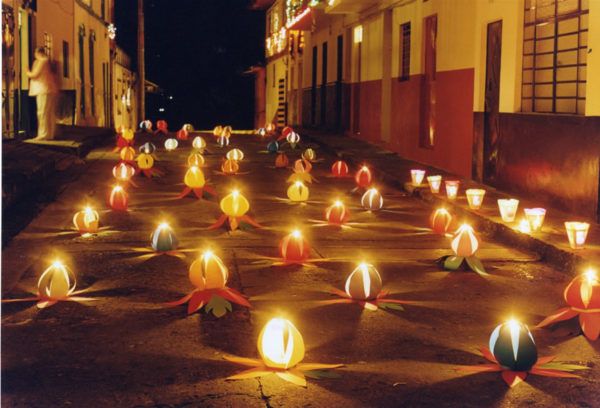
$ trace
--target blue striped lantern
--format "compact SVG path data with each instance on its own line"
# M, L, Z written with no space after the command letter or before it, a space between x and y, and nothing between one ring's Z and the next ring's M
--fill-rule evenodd
M532 335L527 326L513 319L497 326L491 334L489 344L489 349L501 366L512 371L529 371L536 363L538 358L536 345Z

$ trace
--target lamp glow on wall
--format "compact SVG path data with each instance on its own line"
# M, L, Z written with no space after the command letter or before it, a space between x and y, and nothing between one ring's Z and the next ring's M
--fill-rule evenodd
M109 205L113 211L127 211L128 205L128 196L125 190L119 185L113 187L109 197Z
M544 327L557 322L567 320L579 316L579 322L584 335L591 341L596 341L600 336L600 281L597 273L594 269L590 268L582 274L574 278L567 286L564 292L563 296L566 302L569 306L558 310L538 324L537 327Z
M349 217L349 212L341 200L335 200L333 204L326 209L325 214L325 218L327 222L331 225L337 226L341 226L347 222Z
M282 318L272 318L263 328L258 337L257 346L261 360L225 355L225 359L231 362L252 368L250 368L238 374L228 377L228 379L233 380L256 378L274 374L284 380L300 386L306 387L306 380L305 375L317 379L323 377L322 371L342 367L342 364L322 364L316 363L302 364L305 354L305 347L303 338L299 331L289 320Z
M570 247L573 249L582 249L584 248L590 225L589 223L583 222L579 222L571 221L564 223Z
M165 140L164 146L166 151L173 151L178 147L178 143L177 139L173 138L169 138Z
M296 181L288 187L287 191L287 195L291 202L306 202L309 197L309 188L302 183L302 181Z
M453 271L458 269L464 264L473 271L481 275L487 275L482 263L475 255L475 254L479 247L479 241L472 227L467 224L462 224L455 233L455 235L451 242L451 247L454 253L454 255L442 257L441 260L444 268Z
M514 222L517 213L519 202L519 200L515 199L498 199L498 205L501 217L504 222Z
M477 210L481 208L484 198L486 190L482 189L466 189L466 193L468 204L470 209Z
M526 219L529 224L530 230L532 232L537 232L541 230L545 219L546 210L542 208L525 208L524 211Z
M456 180L446 180L445 183L447 198L450 200L454 200L457 198L460 182Z
M179 243L174 231L170 225L165 222L161 222L152 234L151 237L151 246L153 250L159 253L171 253L177 249Z
M231 302L250 308L251 306L247 299L239 292L227 286L229 274L228 269L219 256L208 250L202 253L201 256L192 263L189 269L189 280L195 288L192 292L180 299L174 302L167 303L167 306L176 306L188 303L187 311L188 315L196 312L205 307L205 311L208 313L212 312L216 317L220 317L232 310Z
M438 194L440 190L442 180L442 176L440 175L433 175L427 177L427 180L430 187L430 191L434 194Z
M333 176L339 178L347 177L349 174L349 167L345 161L339 160L335 162L334 162L332 166L331 171Z
M416 187L421 186L422 183L425 175L425 170L415 169L410 170L412 185Z
M380 210L383 206L383 198L380 192L375 188L369 188L363 195L361 199L361 203L364 208L369 211L376 211Z
M73 219L73 223L78 232L82 235L93 234L97 232L99 228L99 216L98 212L94 210L90 207L87 207L83 210L78 212L74 215Z
M283 238L279 245L279 251L284 265L295 264L303 264L310 258L310 245L301 232L301 230L294 230Z
M262 228L262 226L246 213L250 210L250 205L247 199L238 190L234 190L220 200L220 207L223 213L215 223L208 228L211 229L217 229L227 223L230 229L233 231L237 229L241 226L241 223L249 225L258 228Z

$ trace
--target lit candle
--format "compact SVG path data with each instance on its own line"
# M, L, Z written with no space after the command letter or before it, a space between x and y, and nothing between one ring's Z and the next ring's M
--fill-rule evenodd
M455 200L457 196L460 182L456 180L446 180L445 183L447 198L450 200Z
M571 248L576 249L580 249L584 248L585 243L587 236L589 228L589 223L583 222L564 222L569 242Z
M481 208L485 194L486 191L483 189L467 189L466 191L467 201L468 199L469 208L472 209L476 210Z
M233 191L222 199L220 203L220 207L223 213L231 217L241 217L249 211L250 205L247 199L237 190L233 190Z
M425 170L416 169L412 169L410 172L411 174L411 178L413 186L417 186L417 187L421 185L425 175Z
M427 178L430 188L431 192L435 194L438 194L440 189L442 179L442 175L435 175L431 176L428 176Z
M501 217L504 222L514 222L519 204L519 200L515 199L498 199L498 205Z
M206 183L204 174L202 170L195 166L192 166L188 168L184 177L184 182L187 187L194 188L200 188L204 187L205 183Z
M542 208L524 208L525 215L530 227L531 232L535 232L540 231L543 225L544 220L546 212L546 210Z

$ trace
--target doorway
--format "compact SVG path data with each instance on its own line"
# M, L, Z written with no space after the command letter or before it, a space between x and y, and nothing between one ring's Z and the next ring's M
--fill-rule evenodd
M499 103L500 81L501 55L502 27L502 20L487 24L486 72L485 81L484 120L483 149L483 178L484 182L493 184L496 178L496 170L498 158L499 134Z

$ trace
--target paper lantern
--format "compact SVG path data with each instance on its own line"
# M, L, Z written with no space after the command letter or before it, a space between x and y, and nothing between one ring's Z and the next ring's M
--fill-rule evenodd
M169 138L165 140L164 146L167 151L171 151L175 150L178 146L178 142L177 139L173 138Z
M498 199L497 201L501 217L504 222L513 222L515 219L519 203L519 200L515 199Z
M304 159L299 159L294 162L293 172L298 173L308 173L312 170L312 166L310 162Z
M486 190L482 189L467 189L466 192L467 199L470 209L477 210L481 208L484 198Z
M176 138L179 140L184 140L182 141L188 140L189 132L183 128L176 132Z
M133 147L127 146L128 147L123 147L120 151L120 157L122 161L129 162L134 160L135 156L135 150Z
M410 170L411 175L412 185L417 187L421 185L425 175L425 170L415 169Z
M220 202L220 207L224 214L230 217L240 217L246 214L250 210L250 205L247 199L237 190L233 190L230 194L226 195Z
M225 287L228 279L228 269L220 258L210 251L205 251L200 258L195 260L190 267L189 272L189 277L190 281L198 290L221 289Z
M289 164L289 160L288 156L284 153L282 152L277 155L275 162L275 167L278 168L284 168L288 166Z
M440 189L442 178L442 176L438 175L427 176L427 179L430 187L430 191L434 194L438 194Z
M213 135L216 137L220 137L223 132L223 127L221 125L217 125L213 130Z
M192 124L187 123L182 126L182 129L188 132L193 132L194 130L194 128Z
M580 249L584 248L590 224L585 222L572 222L565 222L565 227L567 234L570 246L573 249Z
M267 151L270 153L277 153L279 150L279 145L277 141L272 141L267 144Z
M294 230L282 239L279 246L279 251L284 263L288 264L297 263L303 263L310 257L310 245L304 238L299 230Z
M206 141L200 136L196 136L193 140L192 145L193 148L197 150L202 151L205 149L206 145Z
M69 297L74 291L76 287L76 280L74 275L64 264L59 261L55 261L43 272L38 281L38 294L41 299L55 300L63 300Z
M357 172L355 175L355 179L357 186L361 188L365 188L369 187L372 181L372 177L370 169L366 166L362 166Z
M308 161L313 162L316 160L316 152L311 148L307 148L302 154L302 158Z
M342 225L347 221L349 217L349 213L346 209L344 205L340 200L336 200L333 205L327 208L325 214L325 218L329 224L336 225Z
M126 211L128 207L128 196L125 190L121 186L117 185L112 190L109 199L109 205L113 210L118 211Z
M289 126L285 126L282 130L281 134L282 136L283 137L287 139L287 135L288 137L290 134L294 133L293 128Z
M479 246L479 243L477 238L472 227L467 224L462 224L456 232L454 237L451 243L451 247L455 253L459 257L469 257L473 255L477 250Z
M226 137L229 138L231 137L232 133L232 127L228 125L229 126L224 126L221 135Z
M446 180L445 183L447 198L450 200L455 200L457 196L460 182L456 180Z
M381 193L375 188L369 188L363 195L361 199L361 203L363 207L367 210L372 211L376 211L381 209L383 205L383 199Z
M532 335L527 326L513 319L497 326L491 334L489 344L489 349L492 353L500 366L513 371L524 372L528 371L534 366L538 359L537 348Z
M156 151L156 147L153 143L149 142L146 142L139 147L138 151L141 153L148 154L152 154Z
M143 153L139 154L136 160L138 167L143 170L148 170L152 168L154 164L154 159L152 155Z
M286 139L286 141L290 144L292 148L296 148L295 147L300 141L300 137L296 132L292 131L291 131L287 134Z
M127 141L130 142L134 139L134 133L133 129L123 129L121 133L120 133L122 138Z
M447 210L443 208L438 208L432 213L430 221L431 227L434 233L443 235L447 233L452 223L452 216Z
M186 186L192 189L203 188L206 182L204 174L202 170L196 166L190 166L186 172L184 178L184 182Z
M262 138L264 138L265 137L267 133L265 129L266 128L259 128L256 133L256 134Z
M166 121L164 120L158 120L156 125L157 129L158 130L162 132L167 132L168 128L168 125Z
M193 152L188 156L187 161L188 166L194 166L201 167L205 164L205 160L203 155L197 152Z
M305 348L303 339L300 333L290 321L282 318L274 318L269 321L261 331L258 340L258 349L264 364L268 367L279 369L286 369L294 367L303 360L305 353Z
M86 207L83 211L79 211L74 215L73 220L74 225L78 232L82 234L93 233L97 233L99 226L99 215L97 211L95 211L89 207Z
M345 162L341 160L337 160L332 166L331 171L333 176L336 177L344 177L348 176L349 172L349 168L346 162Z
M523 210L530 227L530 232L536 232L541 230L545 218L546 210L542 208L527 208Z
M229 142L229 137L227 137L223 135L218 137L217 142L220 147L225 147L229 145L230 141Z
M565 300L571 307L583 310L596 310L600 309L600 283L596 271L590 268L584 273L574 278L565 289L564 296Z
M365 263L361 263L347 278L345 286L345 293L351 298L357 300L372 300L377 298L381 291L382 287L382 280L377 270L373 265Z
M237 161L232 159L226 159L228 160L224 160L221 166L221 169L223 173L228 174L236 174L239 170L239 165Z
M151 131L153 126L151 121L149 120L145 120L139 123L141 124L139 125L140 129L144 130L145 131Z
M153 249L157 252L169 252L177 249L178 244L178 240L174 232L170 226L166 223L161 223L153 233L151 236L151 245Z
M265 127L266 131L270 133L274 132L276 129L276 125L273 123L267 123Z
M290 200L294 202L304 202L308 200L309 196L309 189L301 181L297 181L290 185L287 190L287 195Z
M127 163L120 163L114 166L112 171L114 178L121 182L125 182L130 180L135 174L135 168Z
M239 161L243 160L244 156L243 152L239 149L235 148L227 152L226 157L226 158L230 160Z

